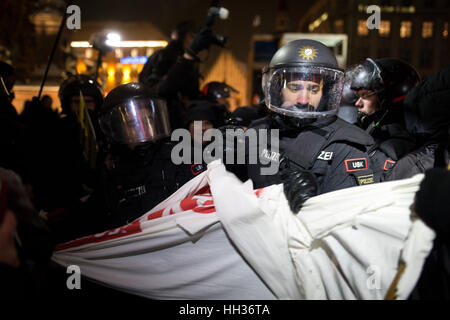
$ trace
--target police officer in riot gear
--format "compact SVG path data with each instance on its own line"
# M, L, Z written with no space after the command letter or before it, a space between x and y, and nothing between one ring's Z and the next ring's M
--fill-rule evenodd
M109 194L107 198L108 209L112 216L112 225L118 226L128 223L145 213L169 196L198 173L190 170L190 166L186 165L175 166L171 159L172 142L166 138L170 136L170 124L165 100L153 97L148 87L140 83L129 83L118 86L109 93L101 109L99 119L101 128L110 142L110 153L107 160L108 172L107 179Z
M31 177L35 199L35 206L48 212L77 205L82 198L90 194L97 184L95 172L97 152L90 153L85 150L82 138L83 126L86 122L80 122L79 114L80 104L80 94L82 95L91 120L92 144L96 146L91 150L97 150L101 135L96 119L96 110L103 102L103 95L100 87L93 78L86 75L74 75L62 82L58 94L63 111L61 116L54 114L43 106L41 101L36 97L27 104L22 116L23 121L28 124L30 145L28 149L33 160L29 161L33 164Z
M360 118L359 125L371 135L376 142L369 152L376 171L377 179L382 179L383 175L395 165L396 161L415 148L416 143L414 139L405 128L403 101L408 93L420 80L419 75L413 67L399 59L387 58L375 60L368 58L363 62L349 68L346 72L346 81L358 96L355 106L359 109Z
M128 83L117 86L109 93L99 111L99 123L108 144L108 151L102 170L100 185L86 202L73 217L69 225L54 228L60 241L91 234L126 225L152 209L156 205L164 200L190 179L202 171L189 165L174 165L171 158L172 143L168 138L171 132L166 102L153 96L149 87L141 83Z
M314 195L354 186L373 183L374 179L366 151L373 142L372 138L362 130L336 117L340 100L344 77L344 72L338 68L337 60L329 48L317 41L303 39L290 42L279 49L273 57L268 67L264 69L262 83L267 107L274 112L263 119L253 122L247 132L252 129L259 131L267 129L271 136L277 128L279 132L279 150L274 146L271 138L267 137L267 145L260 138L257 145L249 145L249 159L257 154L258 164L248 164L248 177L253 180L255 188L283 182L285 194L293 212L298 212L305 200ZM278 170L273 174L261 174L261 168L275 166Z

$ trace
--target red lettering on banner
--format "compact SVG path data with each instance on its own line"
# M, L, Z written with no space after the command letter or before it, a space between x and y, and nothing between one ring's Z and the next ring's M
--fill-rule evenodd
M164 209L160 209L162 210L159 210L155 212L148 215L147 220L150 220L162 217L162 212L163 214Z
M98 243L130 235L138 233L142 231L139 220L132 223L122 227L110 230L100 233L88 236L67 242L60 244L55 247L55 251L58 251L87 244L92 243Z
M57 251L92 243L98 243L126 236L142 232L140 220L137 220L132 223L125 226L77 239L57 245L54 250ZM169 215L170 215L180 212L178 208L180 208L181 212L186 211L192 211L197 213L204 214L215 212L214 204L209 186L205 186L198 191L194 196L186 198L180 201L178 207L176 203L170 206ZM146 218L147 220L151 220L163 217L163 212L169 208L168 207L149 214Z
M196 195L211 195L211 193L209 185L207 185L205 186L199 190L197 191Z
M214 203L212 200L208 200L204 202L202 206L197 207L193 209L193 211L199 213L203 214L215 212L215 208Z
M186 211L194 209L197 205L197 199L194 199L193 197L189 197L184 199L180 202L180 206L182 210L182 211Z

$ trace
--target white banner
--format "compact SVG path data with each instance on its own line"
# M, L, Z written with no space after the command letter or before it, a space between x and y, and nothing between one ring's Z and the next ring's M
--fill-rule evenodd
M244 185L219 162L209 164L207 171L190 181L166 200L134 222L121 228L67 242L58 246L52 259L63 266L78 265L83 275L119 290L154 299L337 299L383 299L397 272L400 260L406 263L406 269L399 281L397 295L399 299L407 298L419 277L424 260L431 249L434 233L419 220L412 219L409 208L423 176L419 175L410 179L351 188L325 194L309 199L298 215L292 215L282 190L282 185L275 185L254 191L250 180Z

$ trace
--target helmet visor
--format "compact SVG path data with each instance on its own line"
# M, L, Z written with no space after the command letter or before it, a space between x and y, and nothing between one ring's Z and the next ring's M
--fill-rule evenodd
M155 141L170 135L170 126L166 103L165 100L145 98L135 98L127 101L113 108L101 117L100 122L101 127L105 134L114 141L121 144L137 144L151 141Z
M315 66L300 66L298 67L285 67L274 69L269 69L263 76L263 87L265 92L266 104L273 111L290 116L301 118L316 118L322 116L336 114L339 106L343 84L344 73L338 70Z

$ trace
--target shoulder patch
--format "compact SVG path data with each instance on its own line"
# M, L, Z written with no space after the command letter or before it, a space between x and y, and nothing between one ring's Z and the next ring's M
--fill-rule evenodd
M357 158L355 159L347 159L345 160L346 172L353 172L363 170L367 170L367 159L365 158Z
M368 174L370 175L365 175L359 176L357 177L358 183L359 185L363 185L370 184L374 183L374 174Z
M396 163L396 161L391 160L387 159L389 160L386 160L384 164L384 168L382 168L386 171L391 169Z

